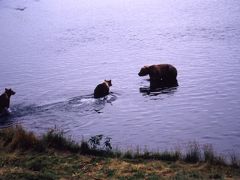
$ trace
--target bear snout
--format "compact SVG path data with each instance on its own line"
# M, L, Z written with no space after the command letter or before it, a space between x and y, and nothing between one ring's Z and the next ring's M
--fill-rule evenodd
M146 75L146 71L145 73L144 69L141 69L139 73L138 72L138 76L145 76Z
M141 70L138 74L138 76L146 76L148 74L146 73L145 72Z

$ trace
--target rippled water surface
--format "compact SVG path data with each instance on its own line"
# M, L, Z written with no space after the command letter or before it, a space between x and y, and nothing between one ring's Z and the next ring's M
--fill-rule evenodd
M10 126L14 124L21 124L28 129L40 133L56 126L61 129L76 140L98 134L102 134L112 137L113 144L120 147L127 147L146 146L151 149L158 148L162 149L169 148L195 140L201 143L211 143L220 152L239 151L240 147L240 84L240 1L236 0L129 0L77 0L0 0L0 88L2 92L5 87L12 87L17 93L12 97L11 108L12 112L11 116L0 120L0 127ZM160 63L170 63L177 67L179 87L156 92L149 93L149 82L146 77L138 77L137 73L143 65L159 64ZM93 99L92 94L97 84L105 79L112 79L111 94L105 99Z

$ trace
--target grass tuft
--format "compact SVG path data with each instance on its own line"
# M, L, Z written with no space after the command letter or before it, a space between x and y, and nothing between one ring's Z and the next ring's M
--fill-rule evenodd
M212 145L207 144L203 146L204 160L205 162L212 163L215 161L215 157Z
M237 155L235 154L237 153L231 153L230 156L230 165L234 168L240 168L240 161Z
M28 150L32 150L36 151L41 152L45 150L45 148L39 139L31 132L26 132L21 126L17 126L14 128L9 128L2 130L1 131L0 135L1 135L0 139L2 142L0 143L2 147L2 148L6 148L10 150L20 150L24 151Z
M196 163L200 161L201 159L201 150L199 144L195 142L191 142L188 144L187 151L184 158L182 159L186 162L191 163Z
M122 157L126 159L133 159L134 157L134 155L132 151L129 150L127 151L126 152L122 154Z
M157 159L165 161L175 161L173 162L180 160L181 154L180 152L176 151L170 152L172 151L164 151L163 153L159 153L159 156L157 153L156 156L158 158L154 158ZM155 155L154 153L153 155Z
M42 140L43 144L45 144L48 148L52 148L60 150L65 150L76 153L76 152L80 152L81 147L79 145L69 138L68 139L64 137L64 133L63 132L56 129L52 129L49 131L44 135L43 134Z

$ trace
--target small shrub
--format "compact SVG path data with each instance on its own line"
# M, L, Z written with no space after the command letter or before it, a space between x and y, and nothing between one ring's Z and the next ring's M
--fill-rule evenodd
M82 141L81 144L80 149L80 153L83 154L90 154L91 149L90 148L88 143L84 141Z
M203 146L204 161L206 162L213 163L215 159L215 157L212 145L207 144Z
M100 145L100 143L103 137L103 135L95 135L97 136L92 136L88 141L90 144L92 149L97 149Z
M104 145L106 146L104 148L108 151L112 150L111 141L110 143L111 139L110 137L106 137L105 140Z
M212 145L207 144L203 146L203 152L204 158L204 162L207 162L214 165L226 165L226 161L224 157L225 156L217 155L216 152L214 152Z
M35 147L39 146L41 151L42 149L40 143L40 142L35 136L32 132L27 132L20 127L18 127L15 132L15 134L10 144L9 145L13 150L18 149L27 150L32 148L35 149L39 149Z
M149 159L150 153L149 151L145 149L143 155L142 153L142 158L145 159Z
M127 151L123 154L123 158L129 159L133 159L133 157L134 157L132 152L128 150L129 151Z
M105 136L101 135L95 135L97 136L92 136L88 141L88 142L90 145L91 152L95 154L102 155L111 155L112 157L113 153L109 151L113 150L112 149L111 142L110 143L111 139L110 137L105 137L104 140L105 140L102 144L103 137Z
M3 146L4 147L11 150L16 150L16 149L25 151L26 150L32 150L40 152L44 151L45 149L44 147L36 136L31 132L26 132L21 126L17 126L13 128L9 128L1 131L2 138L1 138Z
M114 155L114 157L120 158L122 156L122 152L118 149L117 149L113 151Z
M11 142L13 137L15 133L15 132L14 128L5 128L7 129L2 129L0 132L0 139L2 143L2 146L5 147Z
M189 143L186 154L185 153L184 161L191 163L196 163L200 161L201 159L201 150L199 146L200 145L195 142L190 142L192 143Z
M64 137L64 133L61 131L56 130L58 129L53 129L51 130L44 135L43 134L42 141L45 145L46 144L47 147L52 148L59 150L66 150L72 152L79 152L80 150L80 146L72 140L70 138L68 139Z
M240 161L237 157L236 153L231 153L230 156L230 165L234 168L239 168L240 166Z
M162 153L160 153L159 159L165 161L176 161L180 159L181 153L177 151L173 152L169 151L165 151Z
M215 154L214 159L215 160L211 163L214 165L218 165L225 166L227 165L226 161L227 162L225 158L225 156L221 155L216 156Z

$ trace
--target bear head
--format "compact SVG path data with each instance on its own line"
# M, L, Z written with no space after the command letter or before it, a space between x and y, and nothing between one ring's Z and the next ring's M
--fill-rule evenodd
M5 88L5 92L8 96L9 98L11 95L15 95L15 93L11 88L9 89Z
M112 86L111 80L104 80L104 81L109 87Z
M145 76L149 74L149 67L148 66L144 66L144 68L143 66L138 74L140 76Z

